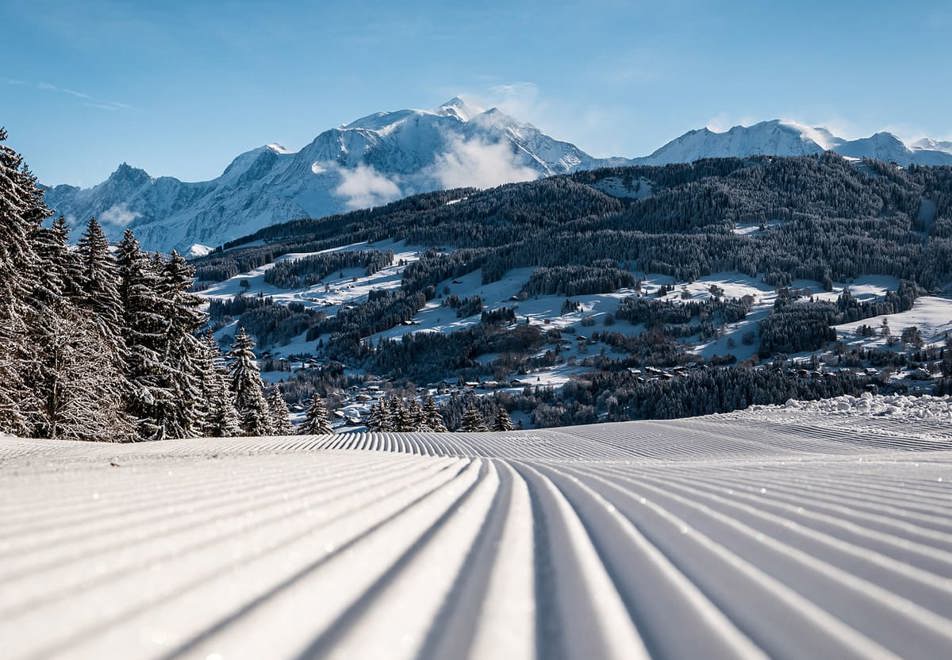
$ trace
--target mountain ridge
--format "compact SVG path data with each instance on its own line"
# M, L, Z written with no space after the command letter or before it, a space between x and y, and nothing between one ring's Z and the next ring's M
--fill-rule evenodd
M170 176L155 177L123 161L106 180L88 189L63 184L45 188L47 204L76 227L92 216L99 218L111 239L117 239L126 227L133 228L143 245L152 250L195 252L250 234L266 226L302 217L322 217L353 209L377 206L412 194L456 187L486 188L506 183L609 166L670 164L715 157L782 156L816 155L830 149L848 158L873 158L903 165L952 165L952 143L926 138L908 146L893 134L882 132L856 140L841 139L828 130L778 118L719 132L706 128L691 130L641 158L595 158L571 143L550 137L534 126L494 108L484 109L457 96L431 110L406 109L374 113L322 132L296 152L272 142L238 154L216 179L189 183Z

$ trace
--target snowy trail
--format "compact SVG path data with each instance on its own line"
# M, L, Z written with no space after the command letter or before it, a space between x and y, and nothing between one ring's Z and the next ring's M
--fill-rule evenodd
M683 420L614 424L498 434L358 434L321 437L246 438L115 445L0 439L0 635L4 658L260 658L264 657L437 658L577 658L949 657L952 653L952 427L945 421L826 414L781 408Z

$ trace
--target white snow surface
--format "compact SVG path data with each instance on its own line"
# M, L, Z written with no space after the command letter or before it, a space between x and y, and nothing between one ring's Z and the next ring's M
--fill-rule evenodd
M752 408L756 410L767 410L778 408L827 414L879 417L894 417L905 421L912 420L928 420L952 422L952 397L942 396L875 395L869 393L859 396L848 395L832 398L813 401L803 401L791 400L782 406L762 406Z
M834 414L808 404L681 420L621 423L512 433L378 434L186 440L120 445L0 438L0 631L4 658L539 658L951 657L952 642L952 428L947 421L904 415Z

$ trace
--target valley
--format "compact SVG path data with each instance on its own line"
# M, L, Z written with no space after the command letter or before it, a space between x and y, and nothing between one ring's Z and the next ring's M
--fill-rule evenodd
M811 392L945 392L951 364L948 348L952 302L947 296L950 273L943 257L945 222L918 224L924 198L941 218L947 213L946 182L915 178L942 171L879 165L873 174L831 154L821 158L708 161L705 165L606 169L481 191L463 190L424 195L377 209L272 227L195 260L201 296L210 302L215 335L226 347L238 324L259 336L267 379L281 384L294 408L296 390L317 386L335 401L340 429L362 428L376 404L389 397L434 398L456 424L464 408L480 405L487 420L502 406L524 427L636 418L646 413L609 402L614 389L634 389L636 398L668 397L677 383L700 383L721 369L752 384L697 412L724 412L753 402L772 403ZM758 392L753 372L779 368L804 377L802 389ZM326 262L339 253L365 259L381 254L390 264L373 272L358 266L327 272L309 264L319 255ZM711 194L723 196L704 212L679 217L675 209L697 207ZM255 305L246 315L225 313L230 300ZM844 184L855 187L849 198L821 195ZM280 320L288 304L306 308L289 322ZM284 325L292 328L279 341L260 340ZM772 177L801 178L796 187L781 187ZM842 262L833 256L852 245L858 255ZM283 280L267 276L275 264L282 264ZM336 234L365 240L344 243ZM312 270L315 280L296 286ZM610 380L603 393L595 381ZM912 286L909 277L930 286Z

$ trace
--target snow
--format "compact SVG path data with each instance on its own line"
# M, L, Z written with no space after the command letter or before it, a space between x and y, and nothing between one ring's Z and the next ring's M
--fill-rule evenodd
M759 223L742 223L736 224L732 230L735 235L752 235L760 232L762 224L758 222ZM784 222L777 220L773 220L763 224L766 229L779 226Z
M395 288L399 287L402 273L408 263L418 260L422 248L405 245L402 241L379 241L375 243L360 242L316 252L286 254L270 263L215 284L197 294L208 300L227 300L238 295L256 295L260 293L280 304L298 302L307 307L320 309L333 316L343 304L353 304L365 299L371 290ZM268 284L264 279L265 273L277 263L296 260L323 253L342 251L369 251L394 251L393 265L370 275L365 275L365 269L357 267L343 270L344 275L340 277L340 271L330 275L320 284L300 289L285 289ZM248 282L247 288L242 286L242 282ZM400 265L402 259L405 263Z
M205 256L212 252L214 248L204 245L197 243L190 246L187 251L186 256L192 258Z
M860 321L835 326L838 338L850 344L862 344L868 346L886 346L887 338L880 337L878 332L883 320L887 320L892 334L898 337L904 328L915 326L919 329L923 339L927 344L939 344L945 341L946 336L952 332L952 299L932 296L922 296L917 299L909 311L894 314L878 316ZM859 328L864 325L872 327L877 334L872 337L861 337L858 333Z
M903 421L918 420L928 420L952 422L952 397L892 395L877 396L867 393L856 397L848 395L834 398L814 401L802 401L790 400L781 407L785 409L841 415L881 417L895 417ZM757 410L775 408L771 406L753 407Z
M117 445L3 438L0 442L0 632L6 657L181 657L216 658L385 657L389 658L534 657L666 658L871 657L939 658L952 656L951 554L952 434L948 421L916 414L936 402L883 400L867 407L893 411L876 417L852 405L831 411L815 403L680 420L610 424L521 432L472 434L343 434L319 437L205 439Z
M761 155L784 156L800 156L817 154L830 150L850 159L873 158L906 166L911 164L928 165L952 165L952 154L939 144L921 141L909 147L892 133L880 132L866 138L849 140L836 136L826 128L809 126L789 119L774 119L747 126L739 125L723 131L706 128L690 131L664 145L648 156L634 159L635 164L658 165L696 161L705 158L742 157Z
M561 295L548 295L531 297L524 300L513 300L523 287L535 269L531 267L509 270L500 280L487 284L482 284L482 270L475 270L461 277L444 280L437 287L437 292L442 296L446 289L462 298L476 296L482 297L485 310L492 310L504 307L514 308L518 323L525 323L527 317L530 324L542 326L546 329L557 329L580 328L583 318L590 318L600 325L605 316L616 311L621 300L635 293L631 289L621 289L613 293L572 296L571 300L579 302L581 311L562 315L561 308L567 296ZM473 326L480 322L480 314L464 318L457 318L455 309L443 305L441 297L429 302L413 319L413 325L401 325L373 335L371 339L374 344L381 338L396 339L404 335L424 331L447 333ZM619 323L611 327L612 331L626 333L631 325Z

